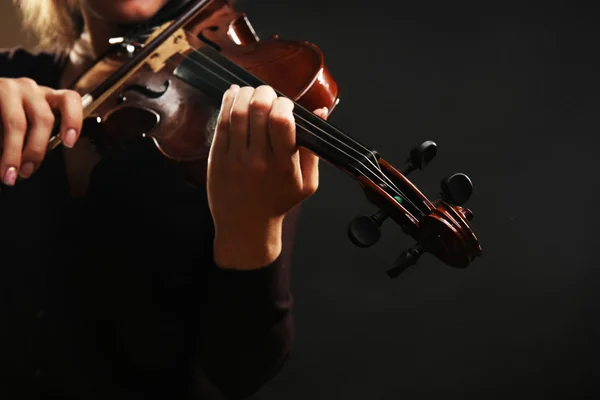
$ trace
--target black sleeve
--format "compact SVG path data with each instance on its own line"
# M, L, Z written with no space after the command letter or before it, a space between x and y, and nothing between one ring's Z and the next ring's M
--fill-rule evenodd
M293 238L300 207L296 207L285 219L282 243L282 253L274 263L257 270L245 271L221 269L212 262L212 246L207 246L206 252L200 251L201 259L181 255L186 264L194 264L190 269L194 270L203 269L206 274L202 280L192 282L202 299L200 307L196 307L190 318L197 321L202 328L194 339L198 361L207 377L230 399L239 399L247 397L258 390L276 374L290 355L293 341L292 298L290 287L290 269ZM98 213L95 218L101 219L99 233L104 225L111 233L94 244L103 250L99 255L108 259L107 265L115 253L109 251L103 240L127 244L127 228L120 233L112 230L106 221L126 221L125 226L143 226L149 222L141 218L137 220L123 210L130 210L124 205L127 189L135 194L137 186L132 183L141 179L125 179L130 176L120 169L120 174L100 173L103 168L96 168L96 183L90 187L102 187L105 192L99 189L93 196L106 214ZM53 87L59 76L60 58L50 54L33 54L21 49L0 52L0 76L9 78L28 77L43 85ZM154 198L151 204L161 204L159 193L169 193L167 189L158 190L157 176L151 176ZM176 246L183 243L167 235L164 240L173 246L173 253L167 252L163 257L169 257L182 249ZM181 223L177 230L182 231L189 222L185 214L185 204L179 204L175 209L180 209L182 214ZM192 208L199 214L207 214L209 210L198 201ZM204 224L200 217L197 230L201 231ZM149 229L145 234L152 236L157 231ZM137 166L133 171L151 171ZM139 255L135 249L131 251L132 257ZM135 264L145 264L134 257ZM123 234L122 242L116 238ZM190 233L187 238L197 237ZM137 200L139 194L131 197ZM122 256L120 262L126 259Z
M52 53L47 53L43 52L35 53L30 52L22 48L16 48L12 49L0 49L0 77L7 78L18 78L27 77L33 79L40 85L52 87L56 87L60 78L60 68L63 66L64 56Z
M192 352L196 366L201 372L197 377L198 381L205 377L228 399L243 399L256 392L275 376L290 356L293 344L292 295L290 288L290 274L293 239L300 206L296 207L286 217L282 234L282 252L276 261L261 268L247 271L219 268L214 261L213 252L214 230L206 192L183 185L177 173L162 167L164 159L159 157L155 164L131 151L124 155L107 156L95 170L91 181L94 221L94 246L99 246L94 261L105 257L107 266L114 254L119 254L119 264L143 265L154 270L153 264L166 266L155 270L168 294L160 298L169 298L177 303L177 313L185 319L186 329L185 352ZM138 282L127 286L127 299L139 289L138 268L133 267L130 279L123 276L130 268L120 268L117 276L120 282ZM140 317L133 313L127 313L127 317L134 321ZM127 251L113 250L113 246L122 247ZM156 307L165 307L160 303L156 303ZM137 164L128 166L134 160Z
M245 398L253 394L276 375L291 354L294 332L292 313L292 295L290 289L290 275L291 253L296 222L300 207L296 207L287 217L284 224L282 253L274 263L257 270L245 271L221 269L213 265L210 286L205 294L208 308L204 314L206 319L199 343L199 358L206 375L229 399L238 399Z

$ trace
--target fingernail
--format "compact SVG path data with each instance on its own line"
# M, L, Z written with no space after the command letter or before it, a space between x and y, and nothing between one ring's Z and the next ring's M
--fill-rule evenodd
M229 90L233 92L233 93L237 93L237 92L240 88L237 84L233 84L231 85Z
M74 146L76 138L76 130L74 129L71 129L67 130L62 140L65 146L69 148L71 148Z
M17 169L12 166L7 168L4 175L4 183L8 186L14 186L15 183L17 178Z
M25 162L21 167L19 174L22 178L28 178L33 174L35 167L35 165L31 162Z

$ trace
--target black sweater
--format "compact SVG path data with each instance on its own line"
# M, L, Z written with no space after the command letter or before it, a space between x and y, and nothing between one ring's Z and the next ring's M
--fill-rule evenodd
M90 194L82 199L70 199L60 148L51 152L33 177L12 187L0 186L0 399L112 399L216 399L215 387L230 398L240 398L253 393L276 374L289 354L293 335L289 281L289 265L296 210L286 219L283 253L275 263L253 271L221 270L214 263L212 253L213 227L205 190L193 189L166 165L165 160L153 147L143 143L121 154L105 155L92 174ZM62 69L61 58L42 53L35 54L19 49L0 52L0 77L30 77L45 86L56 87Z

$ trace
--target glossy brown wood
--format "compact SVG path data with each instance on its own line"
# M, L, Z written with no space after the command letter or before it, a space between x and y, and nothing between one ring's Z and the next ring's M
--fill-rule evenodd
M428 243L427 251L448 265L459 268L464 268L471 264L474 259L482 255L482 249L474 233L466 219L462 211L462 207L457 207L441 201L433 211L419 221L419 228L414 238L421 242Z
M411 226L418 227L419 222L418 218L411 213L382 188L371 180L364 177L359 177L357 180L364 190L369 191L375 194L380 202L376 205L391 211L391 216L394 220L396 222L402 226Z
M482 249L468 221L473 217L471 210L458 206L454 206L444 202L439 202L435 205L409 180L385 160L380 158L378 162L384 169L398 179L402 180L411 190L415 194L420 198L422 202L430 211L425 217L419 218L415 217L406 219L417 220L415 232L413 236L417 241L430 243L428 251L447 264L456 267L467 267L475 257L482 255ZM407 212L405 208L401 207L403 211Z
M176 30L166 24L155 31L146 44L166 31L171 35L157 47L149 47L152 53L141 51L145 58L108 90L91 107L87 116L102 122L104 139L118 146L143 136L153 140L157 148L183 170L195 185L205 185L206 164L219 108L214 101L175 75L175 71L187 57L207 46L215 48L227 58L308 110L327 107L331 112L339 101L339 87L324 64L324 56L318 47L310 43L283 40L275 36L263 41L259 39L245 14L237 12L223 0L215 0L186 23ZM409 180L381 157L378 161L380 169L369 170L368 175L353 175L365 191L370 201L389 212L390 217L418 242L426 244L426 250L448 265L464 268L483 252L468 222L473 216L470 210L442 202L432 202ZM83 94L92 92L98 82L105 82L133 57L124 46L117 46L94 64L77 82L74 88ZM400 203L385 189L386 177L407 190L411 203L417 202L414 214ZM351 171L345 165L335 164L339 169ZM356 154L362 154L363 149L359 147Z
M430 208L430 212L425 216L414 215L399 203L389 194L378 185L364 177L357 180L365 190L373 191L378 197L377 206L391 211L390 215L393 220L405 228L405 231L419 243L427 243L426 251L448 265L459 268L467 267L474 259L482 254L482 249L468 221L472 216L472 212L468 209L458 206L453 206L445 202L439 202L435 205L415 186L403 175L384 160L380 159L380 165L393 174L397 178L409 184L412 189L422 200L425 205Z
M333 110L338 101L338 86L325 66L322 52L315 46L309 43L281 40L276 36L260 42L245 14L236 12L227 4L215 0L212 5L183 27L181 32L162 46L127 79L99 104L88 117L101 120L104 124L108 140L117 143L123 143L142 136L152 139L163 154L175 161L189 163L184 167L194 171L196 184L201 184L205 178L205 167L218 111L201 93L173 76L174 71L184 57L208 45L217 46L225 56L303 106L312 110L323 107ZM123 47L115 47L114 51L98 61L78 81L74 89L83 94L91 91L95 83L104 80L129 58ZM158 92L163 90L168 82L168 89L159 97L153 98L127 88L137 85Z
M238 12L227 2L220 0L214 0L206 10L195 17L186 25L186 31L195 36L200 35L209 41L223 41L224 35L226 35L230 42L239 46L243 46L260 42L260 38L256 34L252 26L245 13Z
M396 177L398 179L402 180L420 199L423 204L430 210L434 208L434 206L425 195L423 195L419 189L415 185L384 159L380 158L378 161L379 165L383 168L389 173Z

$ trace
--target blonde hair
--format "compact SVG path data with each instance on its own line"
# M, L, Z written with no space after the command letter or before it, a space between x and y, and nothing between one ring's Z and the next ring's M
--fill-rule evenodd
M43 50L60 51L64 51L72 47L75 42L82 32L82 20L79 7L79 0L13 0L14 4L19 8L22 18L24 31L34 36L37 41L37 47Z

